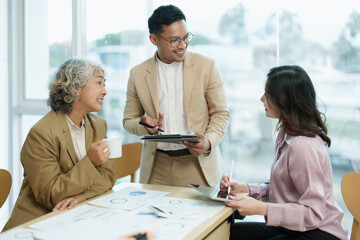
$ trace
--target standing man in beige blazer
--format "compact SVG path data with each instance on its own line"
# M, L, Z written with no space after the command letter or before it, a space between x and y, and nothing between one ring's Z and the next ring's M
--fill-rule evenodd
M219 184L222 174L222 164L220 152L218 147L228 126L230 115L226 102L222 79L219 71L213 60L194 53L186 52L189 43L194 36L187 28L185 15L180 9L172 5L165 5L156 9L148 21L150 40L157 48L156 55L131 69L127 92L127 99L124 114L123 125L126 130L137 135L157 134L158 128L162 128L166 134L183 134L194 133L199 137L200 143L185 142L181 144L157 143L145 141L142 154L140 173L140 182L145 183L178 186L185 186L189 183L212 186ZM140 120L156 127L148 128L138 124Z
M19 195L11 216L3 230L9 229L53 211L71 208L80 202L103 193L111 189L116 181L113 161L109 159L109 152L106 143L100 140L106 137L107 125L104 119L89 112L97 112L101 110L103 100L106 94L105 85L104 70L99 64L83 59L70 58L60 66L53 80L50 84L50 94L48 102L52 110L41 119L31 128L23 145L20 156L24 171L24 178Z

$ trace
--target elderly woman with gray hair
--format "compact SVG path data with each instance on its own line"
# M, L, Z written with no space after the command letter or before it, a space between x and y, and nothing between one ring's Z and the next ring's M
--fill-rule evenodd
M48 113L31 128L22 148L20 157L24 170L24 178L18 198L11 216L4 228L3 231L14 227L50 212L70 208L87 199L103 193L112 188L115 182L114 163L109 158L109 154L106 143L100 140L106 138L107 125L104 119L89 112L97 112L101 110L103 100L106 94L104 72L103 68L97 63L82 59L71 58L64 62L59 68L49 86L50 92L48 103L52 110Z

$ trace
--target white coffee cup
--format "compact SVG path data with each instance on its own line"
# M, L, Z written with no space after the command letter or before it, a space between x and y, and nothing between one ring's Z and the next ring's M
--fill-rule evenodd
M122 156L122 147L121 138L115 138L111 139L102 139L102 141L106 142L108 146L110 153L109 159L110 158L117 158Z

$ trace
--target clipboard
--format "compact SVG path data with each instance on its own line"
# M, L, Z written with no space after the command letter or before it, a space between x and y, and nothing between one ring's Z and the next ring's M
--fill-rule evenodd
M199 137L193 134L161 134L159 135L145 135L141 137L141 140L145 140L155 142L163 142L180 144L181 141L184 141L199 142Z

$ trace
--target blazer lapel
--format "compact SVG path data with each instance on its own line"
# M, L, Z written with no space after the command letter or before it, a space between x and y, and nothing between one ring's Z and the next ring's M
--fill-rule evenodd
M194 71L192 62L191 57L191 56L187 51L184 62L183 79L183 91L184 105L185 115L188 116L189 116L188 111L189 111L190 103L190 99L194 80L195 75L195 71Z
M68 126L67 121L65 114L61 111L57 111L57 113L59 117L59 123L61 126L65 141L67 152L70 158L74 165L79 161L77 158L73 144L73 143L70 131Z
M146 69L145 78L146 83L149 90L150 97L156 112L156 116L151 116L157 118L157 114L159 113L160 105L159 107L158 88L157 74L156 67L156 54L158 53L155 53L154 57L150 62L150 63Z
M88 152L93 141L93 129L89 119L88 120L88 115L85 115L85 142L86 152Z

